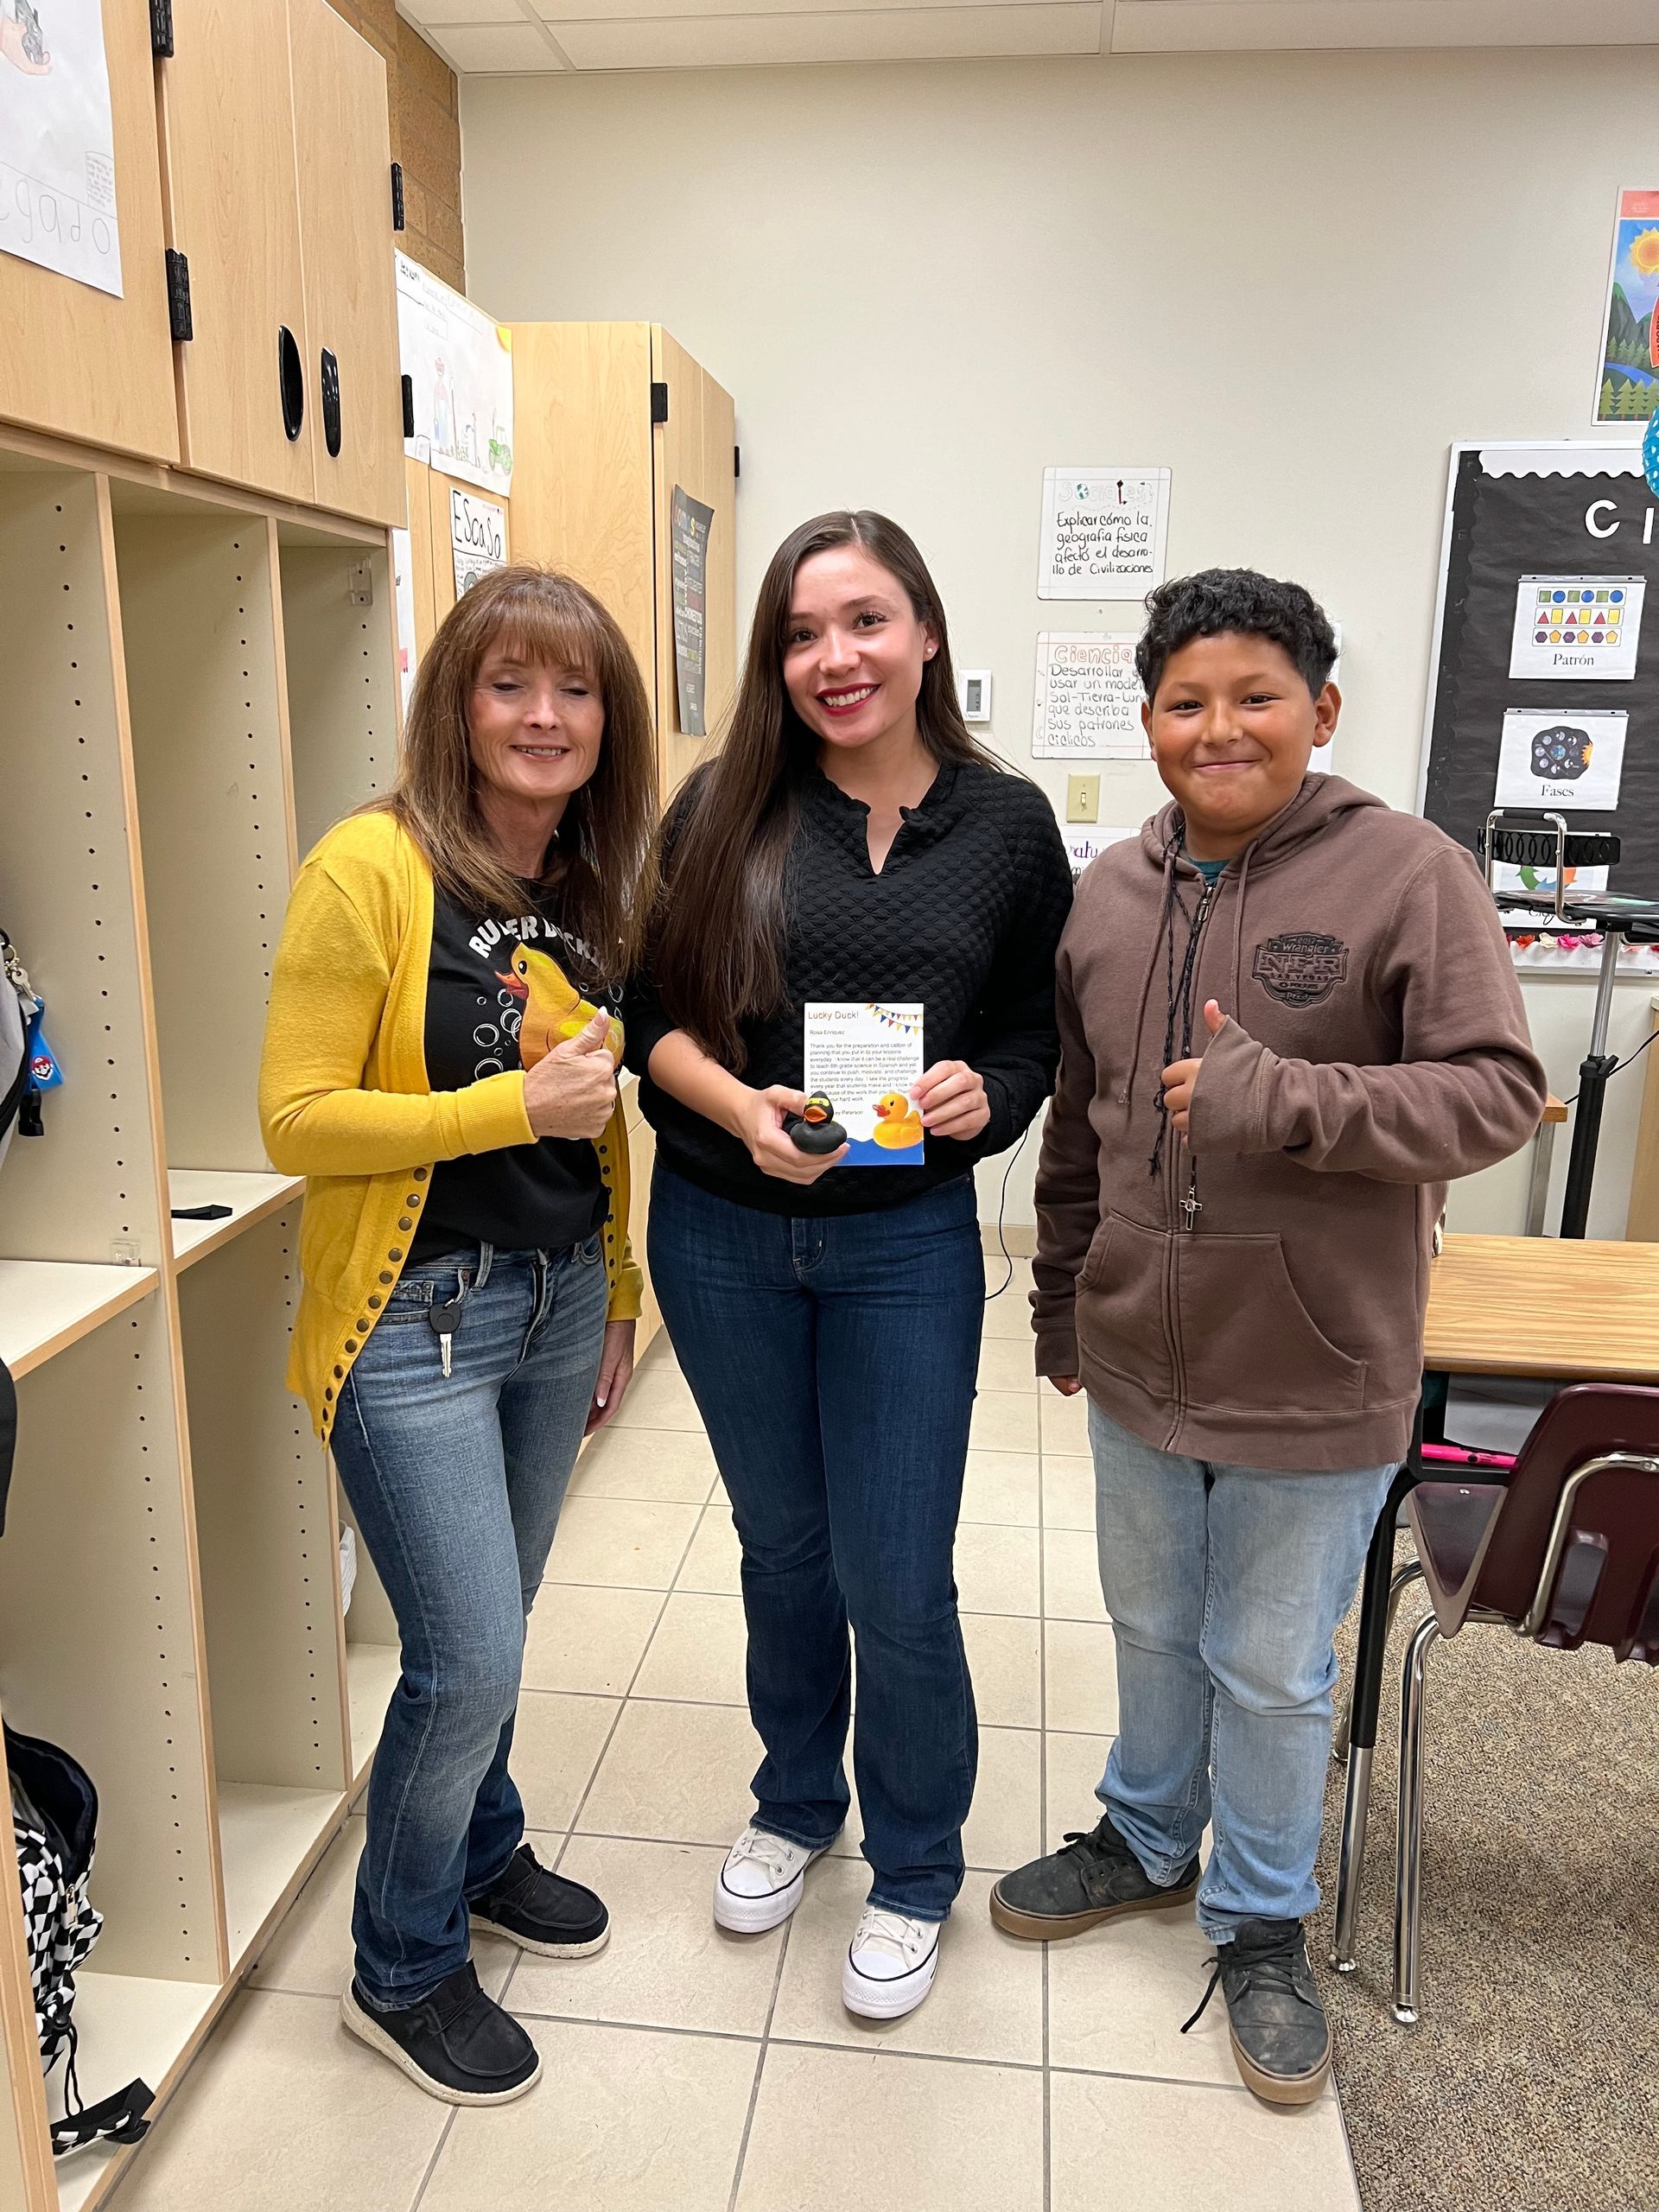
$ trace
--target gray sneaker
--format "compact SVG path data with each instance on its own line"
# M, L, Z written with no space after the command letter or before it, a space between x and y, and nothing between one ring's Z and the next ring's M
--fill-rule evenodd
M989 1909L994 1923L1007 1934L1029 1940L1047 1941L1067 1937L1125 1914L1179 1907L1191 1901L1198 1887L1199 1861L1196 1854L1169 1885L1160 1886L1151 1880L1108 1815L1103 1814L1093 1831L1068 1833L1062 1848L999 1878L991 1893Z
M1228 2009L1232 2050L1243 2081L1259 2097L1271 2104L1297 2106L1312 2102L1322 2091L1332 2068L1332 2034L1310 1966L1303 1923L1299 1920L1251 1918L1240 1922L1231 1941L1217 1945L1214 1971L1204 1999L1181 2031L1185 2034L1204 2012L1219 1980Z

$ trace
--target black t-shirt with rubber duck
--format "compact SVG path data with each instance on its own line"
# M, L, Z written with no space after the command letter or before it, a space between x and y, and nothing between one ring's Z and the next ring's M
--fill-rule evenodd
M526 895L524 912L513 921L499 922L467 913L439 887L435 891L423 1046L429 1080L434 1090L457 1090L503 1071L531 1066L563 1038L578 1033L596 1010L575 980L588 967L558 923L556 897ZM562 1250L591 1236L606 1221L609 1203L594 1146L586 1140L543 1139L435 1164L429 1201L410 1254L411 1264L486 1241L503 1249Z

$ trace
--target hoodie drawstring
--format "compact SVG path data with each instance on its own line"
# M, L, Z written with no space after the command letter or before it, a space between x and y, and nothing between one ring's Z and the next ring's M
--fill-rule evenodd
M1118 1102L1127 1108L1131 1104L1133 1078L1140 1063L1146 1015L1165 931L1172 929L1175 879L1175 860L1182 842L1179 820L1165 846L1162 859L1164 886L1159 926L1142 979L1135 1025L1132 1046Z

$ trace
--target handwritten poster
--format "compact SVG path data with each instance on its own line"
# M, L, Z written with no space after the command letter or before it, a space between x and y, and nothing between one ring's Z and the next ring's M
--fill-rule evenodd
M123 294L111 100L100 0L0 0L0 250L118 297Z
M1102 601L1137 597L1164 581L1170 474L1168 467L1122 466L1111 468L1052 467L1045 470L1038 597Z
M872 1166L918 1166L925 1164L925 1137L918 1111L908 1093L923 1071L924 1007L921 1002L808 1001L804 1007L804 1090L829 1096L836 1119L848 1130L849 1147L845 1165Z
M698 738L707 734L705 714L707 568L709 543L714 513L713 508L693 499L677 485L673 489L671 518L673 613L678 728L681 734Z
M1062 823L1062 833L1075 885L1086 868L1111 844L1139 837L1140 830L1128 827L1103 827L1094 824Z
M400 251L395 252L401 370L411 383L414 435L405 439L406 454L505 498L511 491L513 450L513 385L510 333Z
M462 596L480 577L504 565L505 559L506 515L501 505L452 487L450 493L452 556L456 598Z
M1039 635L1032 751L1036 758L1093 757L1149 760L1152 752L1141 723L1141 686L1135 664L1135 632L1043 632Z

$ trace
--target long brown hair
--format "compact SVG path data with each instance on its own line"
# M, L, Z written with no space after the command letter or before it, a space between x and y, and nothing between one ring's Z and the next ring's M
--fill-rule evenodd
M656 814L656 751L652 709L633 654L614 619L592 594L569 577L529 564L513 564L489 573L466 592L441 625L422 663L408 716L400 772L389 793L370 804L391 812L421 849L438 884L469 912L502 921L520 914L525 887L496 852L480 812L467 717L473 690L486 654L499 645L528 664L580 670L598 691L606 718L594 773L571 798L543 860L540 887L563 887L562 925L587 950L594 966L588 982L595 987L626 973L637 954Z
M937 760L999 762L970 735L959 707L942 602L912 538L892 520L871 511L837 511L817 517L791 531L772 558L760 585L728 738L720 753L696 772L671 817L648 963L668 1014L709 1054L736 1072L745 1065L741 1023L784 1010L785 871L798 820L799 791L817 761L819 741L795 714L782 674L785 631L797 570L815 555L852 544L867 551L903 588L918 621L932 625L938 649L924 664L916 715L921 743Z

